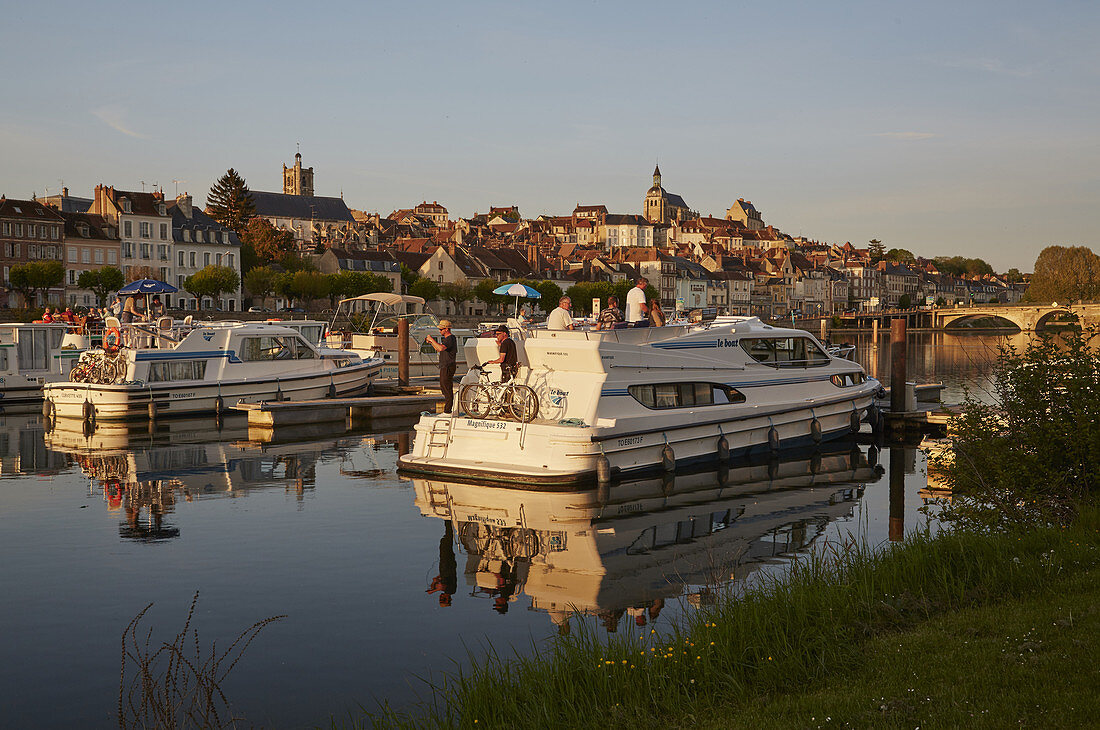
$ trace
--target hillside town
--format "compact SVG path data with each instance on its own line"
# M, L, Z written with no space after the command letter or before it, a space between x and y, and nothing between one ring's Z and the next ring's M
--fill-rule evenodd
M767 319L795 316L818 317L921 306L949 306L1019 301L1027 283L992 274L954 275L941 270L932 259L890 260L874 244L829 243L789 234L768 223L753 202L738 197L720 217L699 214L684 198L665 189L659 167L654 168L651 185L639 197L639 212L613 212L600 202L579 202L572 211L525 217L516 205L493 205L468 217L453 216L440 201L425 201L384 215L350 207L343 198L315 195L313 167L304 168L300 152L291 166L283 165L283 192L249 191L256 215L292 237L298 258L320 273L363 272L388 279L393 292L408 289L410 280L431 282L431 308L440 315L477 317L489 313L489 304L472 296L455 302L438 295L440 285L458 285L471 292L480 281L551 281L564 291L581 284L624 281L646 276L669 311L712 307L723 313L758 315ZM96 293L80 286L81 273L116 266L127 281L151 277L180 288L166 303L175 309L237 311L261 302L242 287L208 297L187 288L190 278L211 266L231 269L240 281L245 265L240 234L195 205L190 193L167 197L162 189L133 191L100 184L86 197L71 196L68 190L23 200L0 196L3 283L0 306L98 305ZM44 260L64 265L64 280L39 289L15 286L10 271ZM293 305L292 297L264 299L276 309Z

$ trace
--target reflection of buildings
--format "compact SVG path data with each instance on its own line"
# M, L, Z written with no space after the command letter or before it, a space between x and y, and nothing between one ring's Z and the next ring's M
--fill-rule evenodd
M0 415L0 476L27 474L56 474L68 467L71 461L67 455L47 450L43 437L42 417L37 415Z
M564 630L572 613L598 614L608 629L614 631L623 615L630 614L639 626L655 616L666 599L684 594L695 605L708 601L715 587L745 576L769 559L808 548L830 521L849 516L864 482L876 479L881 471L870 466L861 450L848 451L702 473L616 484L603 499L597 490L564 493L528 491L431 480L414 479L417 503L423 514L448 520L466 556L465 576L472 595L491 598L494 609L502 613L522 593L529 595L533 609L547 611Z
M123 537L142 540L160 540L179 536L179 529L165 524L165 517L173 512L177 502L216 497L240 497L255 489L281 488L301 499L307 490L315 488L317 463L340 459L342 473L353 478L376 476L381 470L353 462L373 453L367 445L368 437L351 435L331 435L323 440L314 432L302 435L310 441L271 444L245 440L248 430L243 420L218 431L213 419L169 421L149 433L144 425L138 434L125 428L99 429L90 435L58 429L45 436L49 450L70 455L102 491L109 510L121 512L125 519L119 530ZM225 439L210 443L212 437Z

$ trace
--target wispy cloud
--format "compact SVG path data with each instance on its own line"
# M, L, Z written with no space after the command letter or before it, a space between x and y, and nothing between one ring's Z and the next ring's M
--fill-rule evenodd
M92 110L92 114L113 129L128 136L140 139L146 139L147 135L134 131L124 124L124 120L126 113L125 108L113 105L105 105Z
M940 136L934 133L926 132L905 131L907 132L890 132L876 133L872 136L903 140L919 140L932 138Z

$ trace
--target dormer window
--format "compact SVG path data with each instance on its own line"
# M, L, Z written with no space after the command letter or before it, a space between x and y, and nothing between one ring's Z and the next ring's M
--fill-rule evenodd
M89 238L89 228L86 224L82 224L78 226L78 231L81 236L85 238Z
M121 198L120 201L121 206L124 213L132 213L131 206L131 201L127 198Z
M164 203L160 203L158 206L158 211L161 216L166 215L166 207Z

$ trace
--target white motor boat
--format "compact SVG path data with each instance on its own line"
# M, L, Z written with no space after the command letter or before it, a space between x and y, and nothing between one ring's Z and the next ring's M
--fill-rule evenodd
M438 318L425 308L425 300L418 296L379 292L341 300L329 327L328 344L357 353L363 357L381 356L385 363L381 377L396 378L398 374L398 321L406 318L409 323L409 364L411 377L438 375L438 354L426 340L428 334L438 339ZM467 337L475 337L477 333L470 330L451 329L460 346L457 355L458 372L465 372L465 354L461 345Z
M774 451L798 445L811 445L857 431L872 409L872 398L880 385L855 362L830 356L820 342L806 331L769 326L752 316L713 323L590 331L514 331L520 364L517 380L537 393L538 413L530 422L443 414L421 416L412 452L402 457L399 465L406 474L462 476L500 482L568 486L706 462L727 462L754 450ZM466 341L467 362L485 362L497 358L496 340L481 338ZM467 384L478 389L473 371L465 377L457 399L462 406Z
M69 372L87 346L87 338L71 326L63 323L0 324L0 411L7 413L40 411L42 404L44 382L67 381Z
M295 329L276 323L235 322L190 324L176 323L166 316L154 327L131 326L123 333L109 329L105 336L105 348L86 351L70 374L70 382L47 383L45 389L47 416L105 421L142 417L221 412L243 400L252 401L291 399L300 400L361 395L382 370L382 359L363 359L355 353L318 347ZM114 348L119 339L133 346Z

